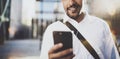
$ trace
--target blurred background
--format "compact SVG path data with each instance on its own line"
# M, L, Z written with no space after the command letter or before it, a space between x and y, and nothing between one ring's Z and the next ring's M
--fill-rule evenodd
M62 0L0 0L0 59L39 59L40 52L41 48L42 37L45 30L48 25L58 20L60 20L63 18L64 12L63 7L61 1ZM101 18L108 22L108 23L110 26L115 41L119 51L120 53L120 1L118 0L86 0L85 3L86 9L88 12L90 14Z

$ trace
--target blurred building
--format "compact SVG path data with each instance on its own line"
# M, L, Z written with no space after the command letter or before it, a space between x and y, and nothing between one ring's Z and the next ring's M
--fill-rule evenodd
M9 37L9 33L7 29L9 28L10 18L10 7L11 9L10 4L11 0L0 0L0 45L4 43L4 40L7 40Z

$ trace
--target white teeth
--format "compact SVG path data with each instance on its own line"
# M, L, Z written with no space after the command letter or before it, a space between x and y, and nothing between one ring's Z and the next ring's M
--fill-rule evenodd
M71 8L71 10L75 10L75 8Z
M72 7L70 9L71 11L75 11L77 9Z

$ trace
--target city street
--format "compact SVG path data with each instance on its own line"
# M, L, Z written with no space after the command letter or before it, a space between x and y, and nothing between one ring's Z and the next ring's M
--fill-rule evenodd
M0 59L39 59L40 49L40 40L38 39L27 39L25 40L11 40L5 41L4 45L1 45L0 48Z

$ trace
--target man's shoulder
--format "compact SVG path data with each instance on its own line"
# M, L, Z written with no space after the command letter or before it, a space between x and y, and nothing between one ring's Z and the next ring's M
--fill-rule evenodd
M98 23L107 24L107 22L103 19L102 18L91 15L89 15L91 21Z
M65 31L66 29L66 31L70 29L66 26L66 25L59 21L55 21L57 22L54 22L47 27L46 30L47 31L51 32L54 31Z
M54 22L52 24L48 25L47 29L55 30L54 29L56 30L57 29L65 28L65 26L62 22L58 21Z
M59 21L55 21L57 22L54 22L47 26L50 27L55 27L61 25L61 22Z

